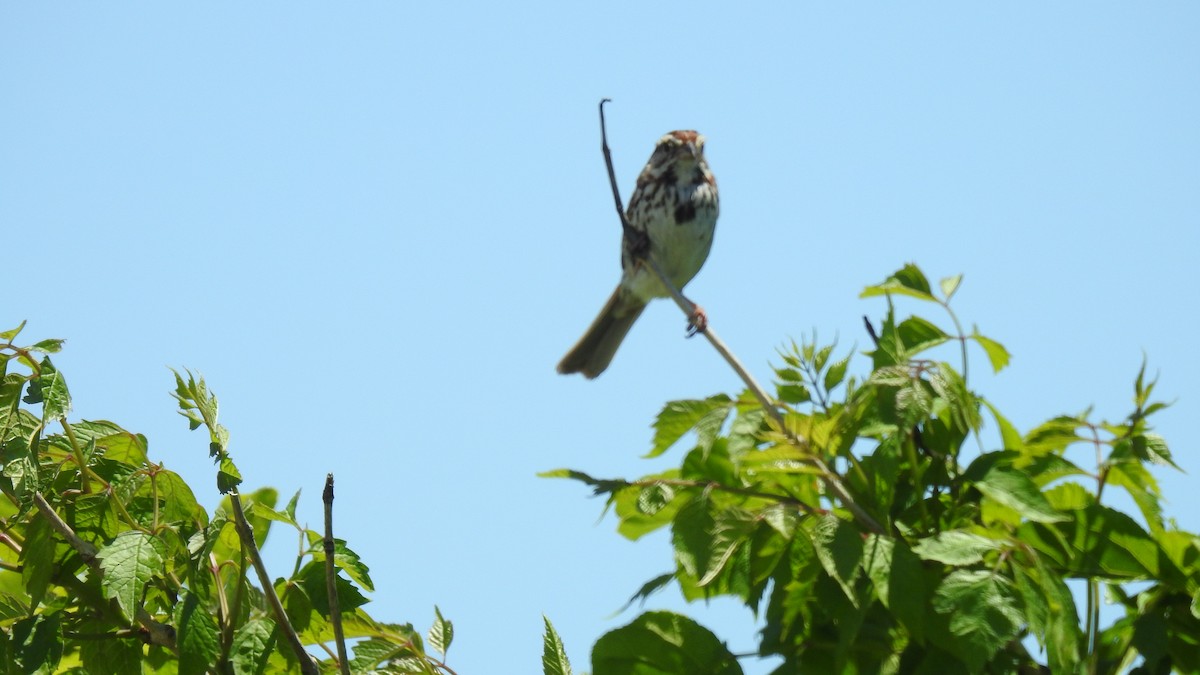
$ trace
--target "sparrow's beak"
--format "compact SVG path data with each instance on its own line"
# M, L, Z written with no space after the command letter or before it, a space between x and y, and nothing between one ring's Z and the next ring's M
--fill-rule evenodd
M697 161L700 157L700 150L694 142L687 142L684 147L685 151L690 158Z

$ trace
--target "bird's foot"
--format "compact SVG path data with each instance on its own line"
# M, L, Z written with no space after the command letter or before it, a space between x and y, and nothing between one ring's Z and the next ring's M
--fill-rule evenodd
M693 303L693 309L688 322L687 338L691 338L698 334L705 332L707 328L707 317L703 308Z

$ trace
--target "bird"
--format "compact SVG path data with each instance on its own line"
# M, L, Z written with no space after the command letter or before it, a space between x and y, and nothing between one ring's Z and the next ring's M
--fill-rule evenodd
M626 211L629 228L623 236L621 256L622 276L619 284L591 326L557 365L559 374L580 373L591 380L606 370L625 337L650 300L671 295L645 261L647 255L656 262L677 289L682 289L699 271L709 255L719 212L717 183L704 156L705 137L694 130L675 130L661 137L639 177ZM692 318L692 327L703 331L706 320L702 310L697 307Z

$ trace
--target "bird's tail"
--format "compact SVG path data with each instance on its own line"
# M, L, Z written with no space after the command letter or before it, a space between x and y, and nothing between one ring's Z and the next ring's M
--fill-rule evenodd
M623 340L646 306L644 302L629 294L624 294L619 286L584 335L559 363L556 370L561 374L580 373L590 379L595 378L607 368Z

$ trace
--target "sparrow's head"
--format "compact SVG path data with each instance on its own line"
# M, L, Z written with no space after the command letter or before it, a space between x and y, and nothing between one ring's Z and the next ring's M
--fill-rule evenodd
M651 162L658 165L671 164L690 164L703 162L703 152L705 137L694 130L676 130L668 133L659 139L652 157Z

